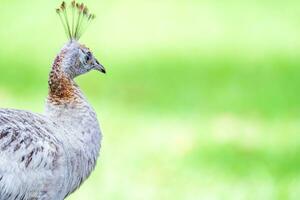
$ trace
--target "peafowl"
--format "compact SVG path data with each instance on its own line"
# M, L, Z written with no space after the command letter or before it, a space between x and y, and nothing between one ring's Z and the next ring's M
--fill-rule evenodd
M73 1L68 5L64 1L56 11L58 14L68 38L68 42L63 47L55 59L53 63L48 82L49 90L44 114L39 114L21 110L9 109L0 109L0 200L63 200L78 188L88 177L95 167L101 145L102 136L96 113L87 100L73 79L92 70L97 70L105 74L105 69L92 54L89 48L83 45L78 42L83 33L95 16L91 14L85 5Z

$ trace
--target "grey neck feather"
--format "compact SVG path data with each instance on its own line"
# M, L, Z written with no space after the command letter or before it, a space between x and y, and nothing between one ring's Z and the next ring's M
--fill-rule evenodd
M70 189L78 187L82 181L87 178L94 167L99 153L101 140L102 137L95 111L93 109L86 99L81 91L70 76L68 79L71 84L73 94L71 99L58 101L60 103L54 103L49 96L46 106L46 115L53 121L60 125L65 131L65 135L61 136L66 150L69 154L69 160L68 164L72 174L73 174L72 179L67 184ZM62 69L72 69L72 67L65 67L63 66L68 65L73 62L72 60L62 61Z

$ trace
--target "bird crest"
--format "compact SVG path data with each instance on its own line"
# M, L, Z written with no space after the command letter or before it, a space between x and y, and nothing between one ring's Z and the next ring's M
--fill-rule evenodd
M64 29L67 36L70 40L79 40L82 35L87 28L95 17L95 15L90 13L87 7L87 6L82 3L77 3L76 1L72 1L70 5L68 5L63 1L60 6L56 10L56 11L59 16Z

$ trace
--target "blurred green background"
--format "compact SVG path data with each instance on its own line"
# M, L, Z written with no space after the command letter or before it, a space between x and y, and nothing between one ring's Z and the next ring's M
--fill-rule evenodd
M87 45L107 68L108 74L104 76L95 71L77 79L77 81L98 113L104 134L103 146L96 170L78 191L67 200L217 200L253 200L296 200L300 199L300 95L298 91L300 84L300 2L295 0L276 1L272 0L249 1L233 0L100 0L86 0L85 2L98 17L80 41ZM61 1L15 0L1 0L0 9L1 26L0 31L0 107L9 107L42 112L47 92L47 78L53 60L66 40L64 33L54 9Z

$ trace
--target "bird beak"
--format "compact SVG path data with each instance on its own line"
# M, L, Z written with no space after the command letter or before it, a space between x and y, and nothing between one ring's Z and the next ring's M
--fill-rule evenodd
M95 64L94 69L101 72L105 74L106 72L105 68L96 60L96 66Z

